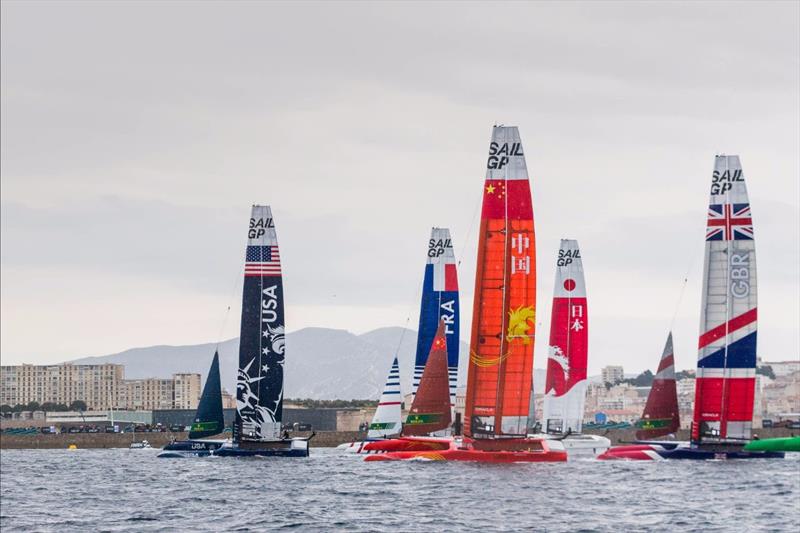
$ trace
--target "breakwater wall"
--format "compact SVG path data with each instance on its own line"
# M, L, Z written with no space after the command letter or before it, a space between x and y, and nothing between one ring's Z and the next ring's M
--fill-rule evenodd
M158 432L160 433L113 434L103 433L79 433L19 435L0 433L0 449L65 449L73 444L80 449L105 448L128 448L133 440L140 441L145 439L155 448L163 447L173 438L180 440L188 438L187 433ZM355 432L321 431L315 434L310 446L321 448L337 446L342 443L358 440L364 437L363 433ZM585 432L604 436L610 439L613 446L635 440L635 429L629 429L593 430ZM783 428L764 428L753 431L761 438L785 437L800 434L800 431ZM688 430L680 430L676 435L677 440L689 440ZM291 436L307 437L310 433L297 432Z

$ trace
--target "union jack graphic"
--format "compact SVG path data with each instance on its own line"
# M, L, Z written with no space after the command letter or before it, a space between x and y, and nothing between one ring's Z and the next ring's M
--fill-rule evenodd
M750 207L746 202L742 204L718 204L709 206L707 226L706 241L725 240L753 240L753 228Z

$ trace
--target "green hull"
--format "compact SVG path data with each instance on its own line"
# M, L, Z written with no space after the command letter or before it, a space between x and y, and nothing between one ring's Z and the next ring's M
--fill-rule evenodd
M745 451L769 451L792 452L800 452L800 436L796 437L772 438L755 440L748 443L744 448Z

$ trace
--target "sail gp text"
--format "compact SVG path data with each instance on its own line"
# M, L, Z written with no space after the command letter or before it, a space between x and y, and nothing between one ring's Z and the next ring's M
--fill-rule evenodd
M509 161L509 156L524 156L521 143L504 143L501 145L496 142L491 142L487 164L487 169L502 169Z
M274 223L272 218L251 218L249 223L248 238L251 239L255 239L260 237L264 235L267 229L274 229Z
M438 257L444 254L446 248L452 248L451 239L430 239L429 244L428 257Z
M730 287L731 293L734 297L739 298L747 297L750 293L749 252L738 253L734 252L731 256L730 263Z
M712 184L710 194L713 195L719 195L723 194L732 188L732 182L743 182L742 169L738 169L732 172L728 169L721 173L719 171L715 170L712 175Z

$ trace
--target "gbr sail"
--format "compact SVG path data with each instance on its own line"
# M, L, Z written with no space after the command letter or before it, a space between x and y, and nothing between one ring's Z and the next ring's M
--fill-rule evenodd
M672 332L670 332L663 351L643 413L642 418L637 424L636 438L642 440L651 439L677 432L680 427L679 409L675 377Z
M754 398L756 356L757 314L756 258L752 216L739 156L716 156L710 192L707 220L698 360L692 440L699 443L705 440L750 440Z
M253 205L249 222L244 273L238 373L237 380L237 408L233 435L234 441L249 440L275 439L279 436L282 417L285 350L284 298L281 267L281 260L273 216L269 206Z
M532 379L536 292L535 240L531 194L523 148L517 127L494 126L489 149L486 176L483 185L483 198L479 239L464 425L465 435L477 438L487 438L525 435Z
M456 262L450 232L448 228L432 228L427 251L427 262L424 273L412 393L416 393L440 321L444 321L447 341L447 354L449 378L450 402L454 405L457 380L459 353L459 301Z
M544 431L553 434L581 433L587 380L588 340L588 316L586 290L581 255L577 241L562 239L556 262L556 275L553 301L542 424Z

